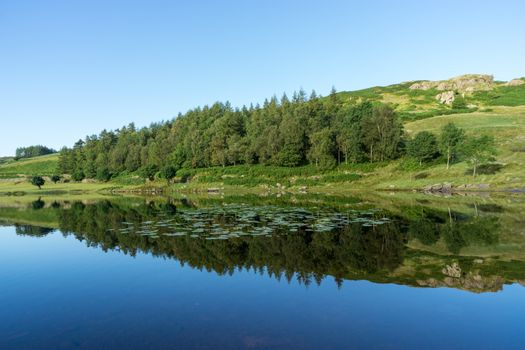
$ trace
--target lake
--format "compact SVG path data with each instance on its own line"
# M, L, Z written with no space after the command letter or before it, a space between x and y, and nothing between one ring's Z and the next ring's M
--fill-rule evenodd
M258 196L175 198L53 198L1 197L0 207L0 349L270 349L471 348L521 348L525 342L525 196L486 197L439 197L403 194L397 195L382 194L376 197Z

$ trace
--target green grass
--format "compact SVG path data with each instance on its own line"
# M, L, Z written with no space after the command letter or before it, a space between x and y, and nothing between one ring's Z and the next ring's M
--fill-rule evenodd
M0 157L0 165L5 164L13 160L13 157Z
M16 161L12 160L0 165L0 177L5 178L23 176L30 176L35 175L50 176L57 173L58 154L53 154L44 156L20 160Z
M519 150L523 145L525 141L525 105L518 107L494 107L491 112L477 112L473 113L441 116L405 124L405 127L408 133L413 134L424 130L439 134L441 128L448 123L452 122L458 126L466 130L467 134L475 135L484 134L493 136L497 142L497 146L500 152L499 156L508 157L516 157L521 162L523 160L519 153L524 152L515 152L512 150Z
M113 183L101 183L97 182L89 183L74 182L68 183L59 183L55 184L49 181L48 180L40 190L35 186L31 185L27 179L19 179L15 180L11 179L12 180L6 180L0 181L0 195L8 195L13 196L25 194L26 195L45 196L54 195L52 196L63 195L71 195L91 193L102 192L106 192L110 190L122 188L123 187Z
M497 87L491 91L487 91L479 92L474 94L473 99L482 102L486 105L493 106L521 106L525 105L525 84L520 85L512 87L508 86L503 86Z
M469 93L465 94L465 103L476 106L467 110L455 110L448 106L442 104L436 100L436 96L442 92L436 89L420 90L410 90L410 86L419 81L413 81L404 83L385 86L380 86L353 91L345 91L338 94L340 98L351 103L364 100L368 100L376 102L390 103L396 110L403 120L407 121L411 121L430 118L440 115L473 112L482 108L496 106L506 106L510 107L525 106L525 84L517 86L507 86L502 82L495 82L495 86L492 90Z
M295 168L258 165L244 165L229 167L218 167L199 169L181 169L178 173L178 177L188 177L191 184L217 184L229 186L242 186L251 187L264 185L271 186L277 186L277 184L289 187L294 186L317 186L332 183L336 183L341 184L353 182L360 178L363 173L368 173L379 167L385 165L378 163L366 163L364 164L342 165L333 169L324 169L309 165Z

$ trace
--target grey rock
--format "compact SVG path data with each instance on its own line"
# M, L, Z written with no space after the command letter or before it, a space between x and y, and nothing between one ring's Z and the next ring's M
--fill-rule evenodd
M450 105L455 99L455 95L454 91L447 91L436 95L436 101L437 99L440 103Z
M524 84L525 82L523 79L514 79L510 81L505 84L507 86L518 86Z

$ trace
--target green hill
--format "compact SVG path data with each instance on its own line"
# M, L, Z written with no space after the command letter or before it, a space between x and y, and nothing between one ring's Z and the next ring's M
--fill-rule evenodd
M516 79L509 82L494 81L490 75L465 75L442 81L414 81L382 87L376 87L355 91L340 92L336 95L345 104L352 105L365 101L379 102L391 105L403 121L405 131L409 136L424 130L438 134L442 126L451 122L464 129L468 135L486 134L493 136L496 142L498 167L495 171L483 174L475 179L468 174L469 168L465 162L456 164L448 170L440 159L420 166L406 157L380 163L342 164L330 170L323 170L311 165L286 168L261 164L179 169L178 178L190 179L188 183L176 185L185 188L206 188L211 186L272 187L277 189L306 186L330 192L359 188L403 189L420 188L427 185L443 182L453 182L457 184L480 183L489 184L492 189L525 188L525 182L525 123L525 79ZM57 173L58 154L22 160L4 159L0 163L0 179L10 179L36 175L50 176ZM111 181L120 185L139 185L145 183L135 173L122 172ZM157 180L148 183L155 186L164 186L165 182ZM154 128L150 132L164 132ZM182 119L192 118L191 114ZM178 134L186 131L178 129Z
M25 159L16 161L12 159L0 165L0 177L5 179L36 175L49 176L57 173L58 154L52 154L43 156Z
M373 87L356 91L340 92L339 95L350 102L365 100L392 104L404 120L422 119L439 115L459 113L464 109L483 111L488 111L495 106L507 106L512 107L525 105L525 78L515 79L509 82L495 82L491 76L470 74L440 81L413 81L381 87ZM465 108L454 108L453 103L442 103L437 97L441 94L451 92L454 100L464 99Z

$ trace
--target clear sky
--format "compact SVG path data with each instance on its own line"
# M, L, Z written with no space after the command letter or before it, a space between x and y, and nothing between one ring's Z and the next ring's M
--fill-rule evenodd
M16 147L40 143L56 149L104 129L115 129L132 122L140 126L167 119L196 106L227 100L237 107L302 88L326 95L333 85L341 91L418 79L443 79L466 73L488 73L503 81L525 75L525 1L521 0L364 1L248 0L227 1L87 0L0 0L0 156L14 154Z

